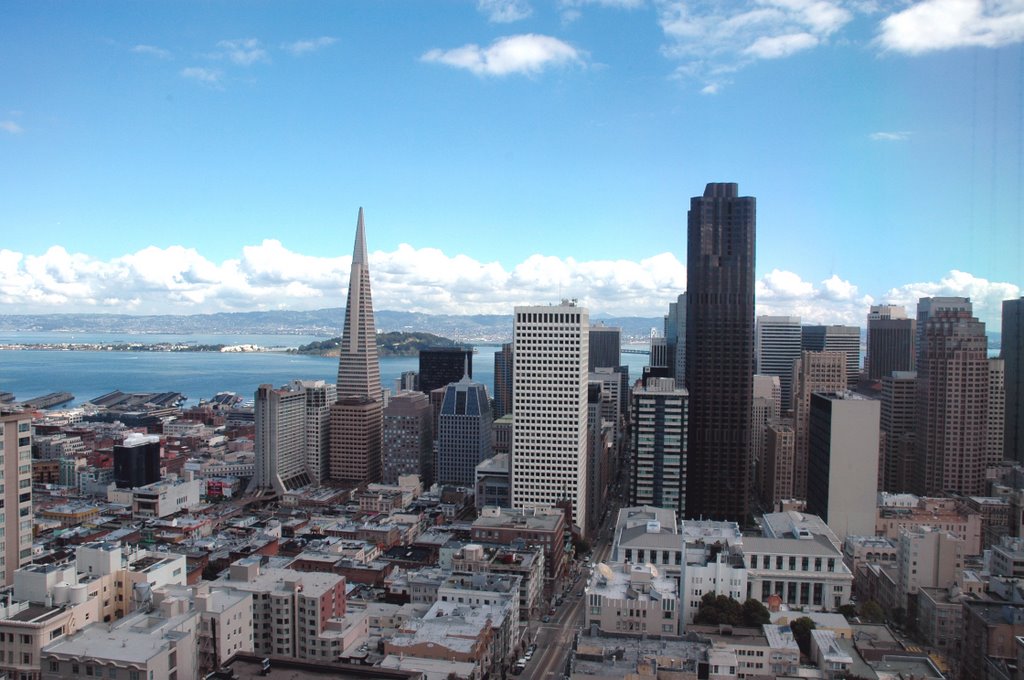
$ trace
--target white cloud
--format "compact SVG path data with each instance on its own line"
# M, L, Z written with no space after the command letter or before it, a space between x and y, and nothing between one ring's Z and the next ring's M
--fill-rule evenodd
M239 257L213 262L191 247L150 247L105 261L56 246L37 256L0 248L0 314L118 310L136 313L199 313L277 308L314 309L344 305L351 256L322 257L293 252L274 239L243 247ZM449 314L509 314L513 306L576 298L593 313L660 317L686 286L686 267L673 253L665 252L639 260L597 260L587 261L536 254L507 268L498 262L482 262L465 255L402 244L392 252L374 251L369 256L375 308ZM1020 297L1022 290L1018 284L995 282L955 270L935 282L910 283L873 294L863 293L858 285L837 275L815 284L790 271L774 269L756 282L757 314L800 316L806 322L864 325L868 308L878 300L905 305L913 315L918 297L948 295L971 297L977 316L998 331L1002 300Z
M872 141L895 142L906 141L910 138L911 133L907 131L878 131L870 134L869 137Z
M702 82L704 94L716 94L726 82L722 75L737 71L760 59L780 59L821 45L853 19L853 12L844 5L852 0L743 0L733 3L720 3L709 0L658 0L659 22L667 41L661 50L665 55L680 62L676 72L677 77L695 79Z
M526 0L478 0L477 5L478 11L486 15L490 23L510 23L528 18L533 12L532 8Z
M170 59L172 56L171 52L162 48L150 45L143 44L139 44L132 47L130 51L137 54L143 54L156 57L162 59Z
M486 48L471 44L449 50L433 49L425 53L421 58L425 62L439 63L464 69L481 76L503 76L511 74L536 74L551 66L560 66L582 62L582 53L569 44L550 36L531 34L524 34L499 38Z
M323 36L315 38L304 39L289 43L282 44L281 47L295 56L299 56L313 52L331 46L337 42L336 38L328 36Z
M249 66L260 61L269 61L269 56L259 40L254 38L223 40L216 44L222 51L218 56L226 57L234 63L241 66Z
M8 133L15 134L21 134L24 130L20 125L14 121L10 120L0 120L0 129Z
M953 296L971 298L975 316L989 324L989 330L999 331L1002 300L1021 297L1023 291L1018 284L1003 282L995 282L957 270L952 270L937 282L927 282L911 283L889 290L884 297L888 301L906 306L909 312L916 309L917 300L922 297Z
M888 16L881 22L877 43L885 49L912 54L963 47L998 47L1024 41L1024 4L1019 0L923 0Z
M223 72L219 69L215 69L203 67L186 67L180 71L180 75L185 78L193 80L210 87L219 88L223 77Z

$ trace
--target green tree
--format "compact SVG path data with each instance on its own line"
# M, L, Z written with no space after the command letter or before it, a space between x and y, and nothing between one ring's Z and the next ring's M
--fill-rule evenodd
M858 615L856 607L852 604L848 603L839 607L837 611L847 619L849 620L852 619Z
M771 622L770 614L766 607L759 601L749 597L743 604L742 607L743 625L750 627L758 627Z
M810 656L811 631L816 628L814 621L807 617L801 617L791 622L790 627L794 637L803 655Z
M860 616L865 622L872 623L881 623L885 621L885 614L883 609L878 603L873 600L868 600L861 605L860 610Z

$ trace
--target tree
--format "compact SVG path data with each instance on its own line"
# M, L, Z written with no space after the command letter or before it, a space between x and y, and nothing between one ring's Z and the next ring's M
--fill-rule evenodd
M885 614L883 609L878 603L873 600L868 600L861 605L860 610L860 616L865 622L872 623L882 623L885 619Z
M809 657L810 655L811 631L816 628L814 621L807 617L801 617L791 622L790 627L794 637L800 649L802 654Z
M766 607L759 601L749 597L742 605L743 611L743 625L750 627L758 627L771 622L770 614Z
M849 620L852 619L858 615L855 605L849 603L839 607L837 611L847 619Z
M702 598L698 611L694 618L695 623L705 625L718 625L747 626L756 627L770 622L770 616L766 608L758 601L750 599L741 604L736 600L724 595L716 595L712 593L706 593Z

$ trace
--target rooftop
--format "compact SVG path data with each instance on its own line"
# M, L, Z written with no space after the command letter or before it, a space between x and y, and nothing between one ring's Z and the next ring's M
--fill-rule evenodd
M167 618L154 613L136 612L111 624L105 623L94 623L44 648L43 655L55 655L67 658L91 659L143 665L167 649L172 641L185 637L189 634L182 631L187 621L198 614L193 610Z

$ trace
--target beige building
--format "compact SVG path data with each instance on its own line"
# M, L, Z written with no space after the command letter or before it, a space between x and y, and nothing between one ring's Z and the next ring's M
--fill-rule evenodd
M794 468L795 432L790 419L770 421L766 426L764 435L763 479L762 496L763 502L773 505L794 497Z
M908 596L916 596L921 587L948 588L954 584L963 568L964 548L964 541L948 532L925 526L901 531L898 547L897 573L898 577L898 596L905 609Z
M304 572L264 565L261 556L239 559L229 567L229 572L211 585L216 590L226 589L252 594L253 645L255 653L321 661L335 661L357 642L368 634L368 622L364 612L346 618L345 578L333 573Z
M808 476L809 434L809 426L811 395L815 392L844 390L847 386L847 360L845 352L819 352L803 351L793 366L794 446L794 465L793 488L794 496L798 498L806 498Z
M187 598L167 597L152 611L138 611L114 623L93 623L75 633L47 645L42 652L42 680L53 680L85 677L104 678L125 678L129 680L172 679L191 680L197 676L197 646L200 617Z
M875 525L879 448L879 402L843 389L835 392L817 392L811 395L807 496L807 512L821 517L841 541L848 535L871 535Z
M0 471L0 485L4 490L2 497L4 506L0 516L0 560L0 581L4 585L10 585L13 580L13 571L30 561L32 552L33 525L32 484L32 420L30 414L22 412L0 413Z
M624 635L655 637L665 636L674 637L680 635L680 604L678 598L678 580L662 576L657 567L650 565L610 565L602 563L597 566L584 593L585 601L585 622L587 627L596 626L602 633Z
M910 505L895 507L886 503L886 499L894 496L887 494L881 494L874 534L895 540L899 539L902 529L906 528L911 529L926 526L951 533L963 539L965 555L977 555L982 553L983 527L982 516L978 513L968 511L957 499L947 498L920 498L905 493L899 496L909 498Z

